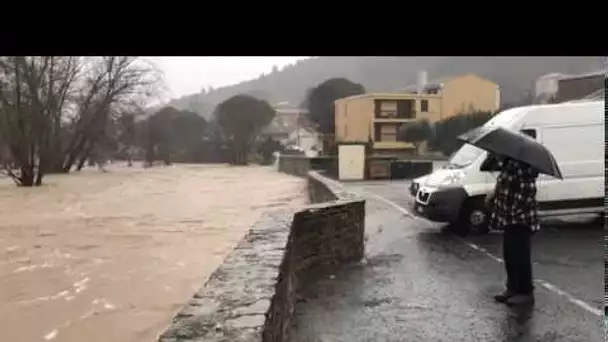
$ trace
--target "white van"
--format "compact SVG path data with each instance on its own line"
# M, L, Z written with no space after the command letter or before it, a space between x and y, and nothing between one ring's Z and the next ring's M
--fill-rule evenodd
M605 100L519 107L503 111L487 122L486 126L500 126L525 133L535 138L549 149L557 160L564 179L560 180L546 175L540 175L537 181L539 208L539 217L591 213L603 214L605 193L604 164ZM484 199L494 188L498 173L489 160L487 152L471 145L465 144L451 156L447 166L428 175L415 179L410 187L410 193L415 197L414 212L418 215L433 221L451 223L453 228L463 233L484 233L488 231L488 214L484 205Z

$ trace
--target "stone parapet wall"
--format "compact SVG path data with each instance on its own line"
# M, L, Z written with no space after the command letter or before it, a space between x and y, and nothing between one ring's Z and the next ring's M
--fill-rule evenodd
M394 157L380 156L372 156L366 158L366 166L365 179L413 179L430 173L440 168L447 163L447 161L426 159L418 159L398 160ZM302 177L306 177L310 171L322 171L326 175L333 177L337 177L338 171L338 162L337 158L327 157L310 158L305 156L295 155L280 155L278 162L278 171L292 175Z
M337 156L329 156L309 157L298 155L280 155L278 162L278 171L301 177L307 177L309 171L323 171L327 175L336 177L338 170L338 160Z
M311 168L311 164L309 158L305 156L293 155L280 155L278 161L278 170L285 173L296 176L306 177Z
M343 190L338 184L314 172L308 172L309 195L313 204L299 211L280 211L268 212L248 233L205 284L176 316L172 324L158 339L162 342L208 341L213 342L270 342L289 341L289 331L298 292L304 288L311 272L329 267L336 267L360 260L364 253L364 200Z

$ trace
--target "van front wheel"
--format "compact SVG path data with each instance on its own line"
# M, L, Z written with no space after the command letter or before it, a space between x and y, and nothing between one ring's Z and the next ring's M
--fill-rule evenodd
M481 235L489 232L489 213L484 203L483 198L473 198L466 201L463 205L458 217L458 221L455 228L458 233L465 235L469 234L476 235Z

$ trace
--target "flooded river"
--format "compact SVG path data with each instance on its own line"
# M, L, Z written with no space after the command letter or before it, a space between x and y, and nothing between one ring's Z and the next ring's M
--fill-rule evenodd
M168 324L173 316L209 276L265 209L301 205L306 201L304 181L263 167L194 166L172 166L148 169L119 167L111 167L109 173L102 173L94 169L75 174L48 177L46 186L36 189L17 188L6 179L0 179L0 341L125 342L151 342Z

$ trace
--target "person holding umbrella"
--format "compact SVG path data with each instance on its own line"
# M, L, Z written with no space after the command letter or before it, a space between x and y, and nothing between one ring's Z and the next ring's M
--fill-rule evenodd
M495 126L483 126L472 130L458 137L460 140L488 151L498 163L499 174L495 186L494 192L486 197L486 203L491 213L490 228L503 230L503 253L505 268L507 274L506 291L493 297L496 301L510 305L534 304L531 252L531 237L540 227L537 213L538 209L536 180L541 172L562 179L561 172L554 157L547 148L532 138L504 128Z
M534 304L531 253L531 235L540 229L537 213L538 205L536 199L536 180L538 176L538 172L528 164L508 157L497 156L500 171L494 192L485 199L491 213L490 228L504 230L503 239L503 256L507 276L506 289L503 293L494 296L495 300L501 303L505 302L510 305Z

